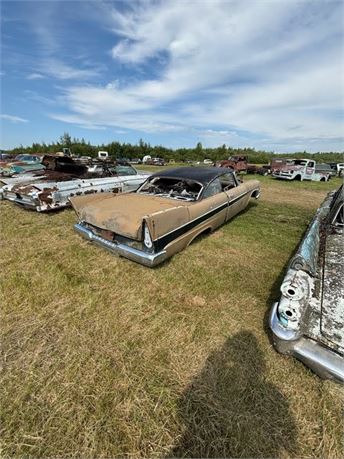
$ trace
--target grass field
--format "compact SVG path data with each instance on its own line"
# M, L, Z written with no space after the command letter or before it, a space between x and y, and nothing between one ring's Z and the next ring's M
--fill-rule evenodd
M271 344L267 327L267 315L273 301L279 297L279 287L286 265L316 209L328 191L339 186L339 178L326 183L280 182L263 176L261 201L251 203L247 210L209 236L202 238L164 264L153 270L113 256L81 239L73 230L76 215L70 210L44 215L23 210L7 202L0 203L1 213L2 332L1 433L3 457L178 457L324 457L339 458L344 456L343 443L342 390L336 383L321 380L297 360L276 353Z

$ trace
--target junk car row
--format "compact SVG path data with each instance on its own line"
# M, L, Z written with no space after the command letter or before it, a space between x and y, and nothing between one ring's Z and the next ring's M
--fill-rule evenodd
M2 197L28 209L33 209L42 212L72 205L79 219L74 229L89 241L115 254L149 267L155 267L187 247L198 235L213 231L246 208L251 198L258 199L260 194L260 184L258 180L241 181L232 168L220 167L181 167L151 174L139 173L129 164L97 162L90 165L78 164L68 157L60 158L46 156L42 162L46 168L3 180ZM344 384L344 334L343 207L344 195L343 186L335 193L330 193L317 212L288 267L286 275L281 285L281 299L274 304L270 316L270 326L275 346L279 352L294 355L322 377L331 378Z

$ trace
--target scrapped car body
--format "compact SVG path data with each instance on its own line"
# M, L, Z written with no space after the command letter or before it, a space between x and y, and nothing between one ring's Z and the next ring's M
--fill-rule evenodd
M218 162L217 165L219 167L229 168L234 170L238 173L241 172L245 172L247 171L248 161L248 157L246 156L239 155L235 155L230 157L229 156L228 160L223 160Z
M272 158L270 164L270 169L272 174L283 169L288 166L291 166L295 160L296 159L286 158Z
M38 155L32 155L22 154L16 156L12 161L10 160L1 161L0 166L0 175L5 176L11 176L15 174L20 174L37 170L45 169L41 162L42 157Z
M79 218L79 223L75 225L76 231L89 240L116 254L150 267L157 265L186 247L200 234L214 230L245 208L251 197L258 198L260 193L260 183L253 180L243 184L239 182L234 172L221 168L212 168L182 167L154 174L135 192L122 195L109 194L71 198L72 204Z
M130 166L126 168L120 166L122 174L125 174L125 169L127 169L126 175L114 175L110 177L83 179L79 178L61 181L42 181L40 180L29 183L27 182L23 183L19 182L2 187L1 193L3 198L11 201L27 209L35 210L39 212L43 212L55 210L70 206L69 197L109 192L114 193L121 193L136 190L147 178L147 174L137 174L136 170Z
M4 191L6 186L12 186L18 184L31 183L44 179L44 175L40 174L34 175L34 173L27 173L25 174L20 174L13 177L0 177L0 200L4 200L3 191Z
M314 160L304 159L295 159L291 160L279 169L272 169L272 177L282 180L311 181L328 181L331 177L331 171L324 171L321 167L319 170L316 163Z
M293 355L308 366L316 373L324 378L334 379L344 384L344 281L343 248L343 207L344 195L343 186L337 192L329 194L317 212L308 229L296 253L291 260L284 280L281 285L281 298L279 302L274 304L270 316L270 327L273 333L273 340L276 347L279 352Z
M34 171L40 171L44 170L44 165L38 162L28 163L21 162L17 162L15 163L9 163L9 164L5 166L0 168L0 175L5 177L9 177L13 176L17 174L21 174L30 173Z

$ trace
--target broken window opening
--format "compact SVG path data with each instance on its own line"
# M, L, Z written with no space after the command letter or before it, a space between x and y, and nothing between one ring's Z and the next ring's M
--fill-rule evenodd
M161 177L154 177L143 184L141 188L138 191L138 193L145 194L154 195L162 197L171 198L179 200L190 201L195 201L198 199L201 192L203 188L201 184L197 182L192 180Z

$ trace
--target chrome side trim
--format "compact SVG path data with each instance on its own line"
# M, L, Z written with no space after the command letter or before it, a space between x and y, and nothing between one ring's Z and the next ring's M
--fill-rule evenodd
M124 244L118 243L114 243L103 238L95 234L90 230L81 224L83 223L79 223L74 225L75 230L82 236L86 239L106 249L119 256L122 256L131 260L149 267L153 267L161 263L167 258L167 254L165 250L155 253L150 254L134 248L128 246Z
M338 354L309 338L305 337L294 331L286 329L279 321L277 313L278 303L276 302L273 306L270 314L269 325L273 333L273 338L274 344L278 352L285 354L293 355L313 370L316 374L325 379L334 379L344 385L344 357Z

